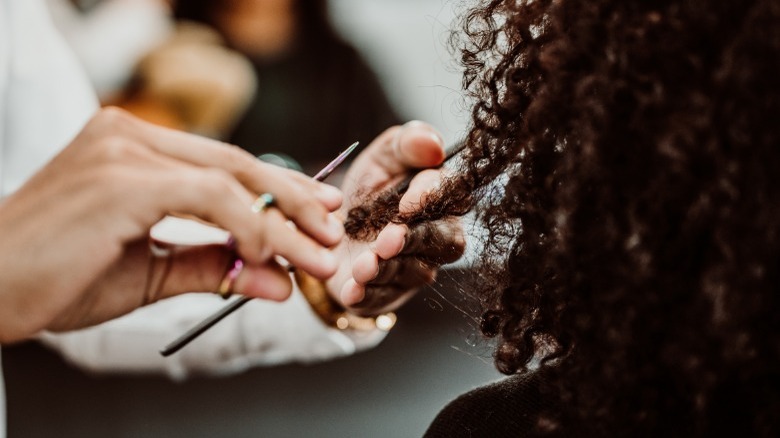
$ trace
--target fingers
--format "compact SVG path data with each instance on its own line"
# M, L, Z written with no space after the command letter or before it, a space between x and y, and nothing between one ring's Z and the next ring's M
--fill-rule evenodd
M350 194L358 193L359 188L372 190L379 189L393 182L412 169L439 166L443 161L445 156L443 139L430 125L416 121L388 129L374 140L355 160L345 176L344 192Z
M341 191L337 188L329 184L319 182L306 175L294 170L280 168L291 178L303 186L307 190L312 192L331 212L339 209L343 202L343 196Z
M339 293L339 298L344 306L352 307L364 300L365 296L365 286L359 284L353 279L348 279Z
M266 264L273 255L281 255L319 278L330 275L335 271L333 257L323 249L340 241L344 234L342 222L329 213L340 206L342 199L338 189L312 180L300 174L263 163L240 149L207 139L155 126L131 117L119 109L100 111L82 135L91 143L100 145L81 151L76 157L92 154L92 162L115 163L125 170L135 190L128 196L135 197L135 203L124 197L114 197L129 205L155 205L139 223L150 225L169 213L189 214L216 224L230 231L238 243L238 252L252 264ZM274 194L274 208L260 214L253 214L249 207L259 193L268 192ZM296 224L295 230L286 225L288 218ZM129 234L138 234L140 230L134 229Z
M418 224L410 229L403 225L391 224L387 226L380 232L371 248L358 255L352 262L352 277L342 287L339 297L344 305L364 309L375 309L392 305L400 305L399 298L405 296L421 286L432 283L435 279L438 266L455 261L462 255L465 249L465 240L460 220L456 217L443 220Z
M159 202L179 212L188 213L218 224L232 234L236 241L239 254L250 264L259 265L270 263L276 254L285 258L291 263L304 269L316 278L326 278L334 273L337 268L337 262L330 252L308 236L288 225L287 219L278 209L271 207L257 213L252 212L248 206L252 203L253 198L244 187L223 172L216 170L207 171L167 173L172 180L162 184L151 184L146 194L156 191L165 191L167 196L158 196Z
M371 249L363 252L354 259L352 269L352 276L358 284L366 284L376 279L380 271L380 264L398 255L403 249L406 241L407 227L402 225L390 224L383 229L379 234Z
M397 133L392 144L394 156L404 168L421 168L437 166L443 162L445 156L443 140L440 134L429 125L423 122L417 121L411 121L404 125ZM407 169L398 169L401 173Z
M402 255L412 255L428 264L439 265L455 262L465 253L466 242L461 221L458 217L450 217L441 220L421 223L412 227L407 234L404 247L400 253Z
M404 225L392 224L387 225L378 235L372 247L372 251L382 260L387 260L399 255L414 256L429 264L438 265L454 262L460 258L464 252L466 243L460 218L450 217L438 221L426 222L414 225L410 228ZM364 277L358 277L358 281L365 282ZM362 271L369 271L370 267L364 267Z
M156 152L161 155L198 168L218 168L228 173L254 194L269 192L274 195L276 206L303 231L322 244L328 246L337 243L344 235L340 222L327 215L341 204L341 196L335 188L313 181L309 178L291 178L291 172L259 161L248 153L238 148L204 138L150 124L136 119L117 109L106 109L94 118L85 134L89 137L101 136L114 137L121 135Z
M366 286L357 284L354 280L349 280L342 289L340 294L340 298L345 305L350 307L350 311L359 315L369 316L397 309L399 307L415 294L415 288L396 287L391 285L373 286Z
M274 208L260 214L265 223L262 225L270 255L276 254L283 257L293 265L302 269L313 276L320 279L326 279L334 274L338 267L336 257L326 248L320 247L316 242L289 226L284 216Z
M292 281L287 270L275 262L266 265L254 266L248 266L243 269L236 280L234 292L250 297L268 299L278 301L282 301L288 298L292 290Z
M399 203L399 213L403 215L411 213L419 209L425 204L428 195L439 187L442 175L440 170L428 169L421 172L414 177L410 183L409 187L402 197Z
M358 281L359 273L345 283L340 292L339 297L344 306L362 309L369 313L376 313L398 307L420 287L431 283L435 280L436 274L435 268L413 257L400 257L385 261L375 261L376 271L372 278L364 282ZM369 252L360 255L369 260Z
M435 267L422 261L415 257L407 256L403 256L383 261L379 264L379 268L376 277L367 284L376 286L381 285L392 285L402 289L416 288L431 283L435 279L436 271Z
M373 244L372 249L375 254L382 259L387 260L399 254L403 250L406 245L407 234L409 230L407 226L391 223L381 230Z
M170 271L164 282L159 298L164 298L187 292L209 292L216 291L234 257L233 252L224 245L204 245L191 247L176 247L172 256ZM263 265L245 265L234 282L232 291L239 294L259 298L281 301L289 297L292 289L292 285L289 275L285 269L275 262L270 262Z

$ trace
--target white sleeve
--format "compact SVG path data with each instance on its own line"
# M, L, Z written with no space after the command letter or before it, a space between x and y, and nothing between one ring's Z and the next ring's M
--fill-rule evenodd
M112 0L99 3L90 12L85 14L78 11L69 0L47 0L53 21L74 51L84 67L99 95L106 97L117 92L130 78L138 61L151 50L171 36L174 30L174 25L169 8L166 3L158 0Z
M225 301L216 295L206 294L192 294L171 298L138 310L121 318L87 329L62 334L44 333L39 338L47 345L57 350L70 362L89 371L97 372L164 373L177 381L193 374L222 375L236 373L257 365L272 365L289 362L313 362L344 356L375 346L384 338L385 332L378 330L363 332L341 331L324 325L312 311L300 292L295 291L290 299L282 303L254 300L223 320L180 351L166 358L157 352L165 345L218 309L225 305Z
M369 331L341 331L325 325L311 309L307 301L298 290L294 290L292 296L283 303L259 300L251 301L210 329L175 355L164 358L157 352L164 346L225 305L226 301L214 294L190 294L171 298L137 310L123 317L88 329L62 334L43 333L40 338L44 343L57 350L73 364L95 372L163 372L175 379L182 379L192 374L227 374L239 372L256 365L271 365L288 362L305 362L320 361L347 355L376 345L385 337L385 332L377 329ZM192 245L224 242L229 236L226 231L194 221L179 218L169 217L152 227L151 235L165 241Z

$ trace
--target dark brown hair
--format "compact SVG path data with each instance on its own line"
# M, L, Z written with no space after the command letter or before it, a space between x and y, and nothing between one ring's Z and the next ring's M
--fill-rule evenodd
M466 88L476 100L462 171L415 217L375 216L387 212L379 208L354 212L349 230L353 233L388 219L412 222L465 212L475 201L489 234L478 294L486 309L482 322L483 333L497 339L496 364L503 373L527 373L538 364L546 371L545 395L556 398L560 410L542 412L538 423L548 432L579 436L696 435L780 435L780 183L780 2L773 0L532 0L488 0L465 16L461 39Z

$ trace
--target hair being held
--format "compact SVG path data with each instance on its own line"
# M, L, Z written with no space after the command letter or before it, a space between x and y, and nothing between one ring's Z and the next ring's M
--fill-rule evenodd
M483 334L497 338L496 364L503 373L526 373L538 359L546 377L542 392L559 401L557 410L542 410L538 423L550 434L604 435L723 434L774 436L780 433L780 323L777 293L780 252L780 151L780 4L773 0L666 1L590 0L487 1L464 17L464 34L456 42L462 49L465 87L474 98L473 123L458 173L429 198L424 209L411 217L398 217L397 194L382 193L370 206L351 212L347 230L352 236L371 232L388 221L414 223L466 212L480 199L477 211L490 236L478 274L484 281L475 292L484 303Z

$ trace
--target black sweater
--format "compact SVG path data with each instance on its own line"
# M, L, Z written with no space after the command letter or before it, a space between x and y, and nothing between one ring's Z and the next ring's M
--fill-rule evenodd
M478 388L459 397L447 405L436 417L425 434L425 438L448 437L470 437L474 438L483 437L497 438L506 437L520 437L533 435L535 419L543 405L539 390L540 378L535 374L512 376L493 384Z

